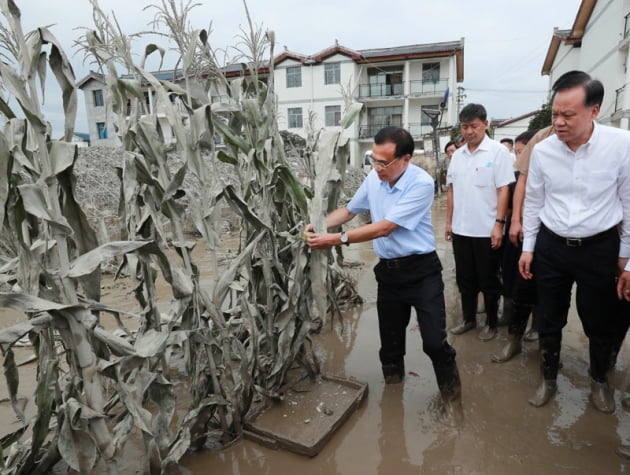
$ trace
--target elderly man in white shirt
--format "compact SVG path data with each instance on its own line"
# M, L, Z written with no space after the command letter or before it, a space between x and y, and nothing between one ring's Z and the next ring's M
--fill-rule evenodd
M552 122L556 134L536 145L533 151L529 170L523 216L523 251L519 263L519 270L524 278L532 278L531 267L534 258L541 316L538 325L540 340L542 381L530 404L539 407L547 403L555 393L563 326L567 323L572 284L577 283L576 301L578 314L589 342L591 385L591 400L595 408L603 412L614 412L614 400L606 375L619 318L616 278L630 255L630 132L595 123L604 93L602 84L582 71L570 71L554 83L552 106Z

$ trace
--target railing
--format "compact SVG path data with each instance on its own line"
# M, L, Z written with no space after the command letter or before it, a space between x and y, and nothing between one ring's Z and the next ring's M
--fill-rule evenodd
M408 130L414 139L418 139L423 137L424 135L429 134L433 132L432 126L429 124L413 123L409 123Z
M625 92L625 86L623 86L623 87L616 90L615 106L614 113L623 109Z
M440 79L436 81L430 80L426 80L410 81L410 95L434 95L441 94L447 89L448 85L448 79Z
M377 97L400 96L404 94L404 87L403 83L397 83L393 84L361 84L359 87L359 93L360 97Z
M625 20L624 27L624 39L628 37L630 34L630 13L626 15L624 19Z
M373 138L379 130L387 126L392 125L401 126L401 124L381 124L377 125L361 125L359 129L359 139Z
M432 126L428 124L414 123L409 123L407 129L414 139L420 139L424 136L433 132ZM402 124L381 124L377 125L361 125L359 129L359 139L373 138L379 130L388 125L396 125L402 127Z

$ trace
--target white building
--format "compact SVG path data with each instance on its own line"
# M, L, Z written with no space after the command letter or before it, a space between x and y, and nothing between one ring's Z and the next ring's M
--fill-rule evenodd
M625 94L626 85L630 80L630 72L627 65L630 58L630 0L583 0L580 5L572 28L564 30L554 29L552 37L542 69L542 74L549 76L550 89L554 81L565 72L572 70L583 70L604 84L605 94L599 117L599 122L626 129L630 129L630 94Z
M497 141L507 138L514 140L520 134L528 130L530 121L540 112L540 110L536 110L508 119L494 119L490 124L493 131L493 138Z
M358 101L364 104L358 122L346 132L351 143L352 164L360 165L365 151L371 148L373 136L381 128L387 125L397 125L409 130L417 143L417 149L423 148L423 138L432 131L430 120L423 110L440 108L446 90L455 91L464 78L464 39L458 41L356 51L337 44L316 54L308 56L286 50L274 59L274 82L277 101L279 128L306 137L309 129L316 130L326 127L338 127L347 103ZM103 77L93 72L77 84L84 92L90 134L93 145L113 143L112 124L105 118L105 108L102 102L104 83ZM457 122L455 96L450 94L445 104L441 127L450 127ZM228 78L244 74L239 64L223 70ZM151 91L147 90L147 110L160 116L159 111L152 111ZM260 69L263 81L269 69L266 65ZM168 131L165 125L164 136L168 139ZM173 75L170 71L162 74Z

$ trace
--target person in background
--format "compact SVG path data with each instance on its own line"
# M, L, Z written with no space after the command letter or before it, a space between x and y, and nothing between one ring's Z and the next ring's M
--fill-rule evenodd
M511 154L514 154L514 140L513 140L510 138L504 138L500 140L500 143L506 147Z
M514 181L512 159L507 149L486 135L488 125L486 109L480 104L469 104L462 109L459 118L466 144L454 153L447 174L447 210L445 236L447 241L452 241L456 272L456 280L461 296L463 322L449 331L457 336L476 328L477 297L479 292L483 292L487 320L485 326L478 337L485 341L493 339L497 333L499 299L501 292L501 285L498 273L501 255L501 246L506 219L509 195L508 185Z
M596 123L604 93L603 84L581 71L571 71L561 76L552 87L552 122L555 134L536 145L532 152L527 182L523 215L523 250L519 263L519 271L525 280L533 277L534 256L540 314L537 322L541 355L541 382L535 394L529 401L534 407L544 406L555 395L563 329L566 325L573 283L577 284L576 302L578 315L589 341L591 388L590 400L598 411L609 413L614 411L615 405L612 392L607 379L611 356L620 324L616 285L619 266L624 266L630 253L630 132Z
M466 143L465 139L464 139L463 135L459 135L455 140L455 145L457 149L458 149L465 145Z
M525 332L529 316L534 313L534 308L536 304L536 290L534 280L524 280L518 271L518 262L522 248L521 240L506 239L503 269L504 300L503 317L507 317L508 331L508 340L499 353L491 356L492 362L501 363L508 361L522 350L521 341ZM522 133L516 137L514 147L516 158L518 163L528 143L535 136L536 131L531 130ZM515 194L513 201L513 215L516 213L520 229L520 220L522 201L522 195L517 202ZM520 173L516 169L516 180L520 180ZM531 153L531 146L527 153ZM514 221L513 216L510 225Z
M358 214L370 210L372 223L339 233L313 233L306 241L311 249L325 249L342 244L347 245L371 240L379 261L374 270L377 282L377 308L381 346L379 354L384 379L387 384L401 383L405 375L406 330L413 307L416 311L424 351L431 360L447 415L454 424L459 424L463 417L461 406L461 387L454 348L447 342L445 326L444 284L442 278L442 266L436 251L431 214L434 192L433 179L422 169L410 163L414 148L414 140L407 130L397 127L387 127L376 133L371 158L373 168L348 204L330 213L326 218L327 229L335 228L349 221ZM314 231L311 224L306 231Z
M449 162L453 154L457 149L457 147L455 143L455 141L448 141L444 148L444 152L446 155Z

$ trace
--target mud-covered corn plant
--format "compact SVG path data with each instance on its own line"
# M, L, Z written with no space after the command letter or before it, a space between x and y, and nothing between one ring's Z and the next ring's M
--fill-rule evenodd
M138 63L133 60L131 39L93 0L94 26L77 42L102 69L107 86L106 101L124 149L120 164L120 215L123 241L99 243L73 193L76 150L70 143L76 112L75 76L67 57L48 28L23 33L18 6L11 0L0 0L0 9L5 19L0 29L2 51L0 111L7 123L0 137L0 220L15 252L1 268L0 307L19 309L25 316L23 323L0 330L0 341L8 390L20 427L1 439L0 471L7 474L45 473L60 459L77 472L118 472L116 460L130 438L145 445L147 473L166 472L190 448L201 448L209 437L223 445L241 436L245 418L254 406L278 395L292 367L313 378L320 372L309 333L335 311L336 297L357 298L352 283L342 272L335 252L311 254L300 237L307 221L322 229L325 212L337 205L348 152L340 132L321 132L307 148L306 157L315 173L305 186L287 164L277 125L273 89L273 36L250 23L239 46L244 75L228 82L208 42L209 30L192 30L187 18L194 5L165 0L151 7L155 13L153 28L168 38L178 54L178 76L162 81L144 68L147 56L165 51L151 42ZM100 265L118 257L119 271L133 278L133 293L140 307L133 330L124 326L119 310L100 304ZM52 71L61 87L66 118L63 141L53 141L40 107L47 71ZM34 395L23 395L14 355L14 344L28 335L36 352L37 380ZM220 266L216 255L221 243L218 223L224 205L240 216L239 248L230 262ZM184 232L183 219L190 214L211 258L211 277L204 286L191 252L195 244ZM164 142L164 127L171 127L183 165L173 170ZM170 286L173 295L167 310L158 305L156 282L160 275ZM144 93L149 88L166 123L146 111ZM238 180L226 184L217 169L218 162L231 165ZM103 314L114 314L122 332L110 332L100 324ZM347 127L358 113L359 105L349 105L342 124ZM185 186L184 178L193 176L196 186ZM212 102L215 95L227 96L227 100ZM27 397L27 412L18 399Z

